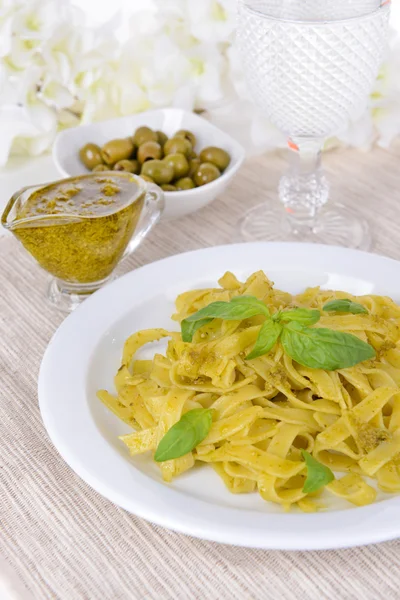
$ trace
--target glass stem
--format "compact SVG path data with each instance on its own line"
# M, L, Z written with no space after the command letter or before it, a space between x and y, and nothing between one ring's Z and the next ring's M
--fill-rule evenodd
M282 177L279 190L280 200L284 205L288 223L293 233L299 233L315 229L317 213L328 200L329 194L329 187L323 172L321 162L322 149L324 140L307 138L298 138L290 141L290 166L286 175Z

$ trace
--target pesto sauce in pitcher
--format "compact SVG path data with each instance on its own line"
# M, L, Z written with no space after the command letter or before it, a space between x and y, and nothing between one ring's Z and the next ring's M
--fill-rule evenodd
M64 281L72 283L87 283L101 281L109 276L121 258L135 231L144 203L144 193L134 199L139 188L136 178L131 173L108 173L77 177L50 184L35 191L17 209L15 222L10 229L45 270Z

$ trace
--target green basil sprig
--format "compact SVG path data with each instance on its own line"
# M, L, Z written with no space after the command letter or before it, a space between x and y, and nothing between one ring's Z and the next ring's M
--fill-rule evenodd
M263 302L252 296L235 297L229 302L213 302L181 322L182 339L186 342L191 342L195 332L215 318L230 320L242 320L261 314L267 318L261 328L254 347L246 359L251 360L269 353L280 338L286 353L294 360L304 366L315 369L324 369L330 371L351 367L363 361L374 358L376 354L372 346L364 342L354 335L325 328L310 328L320 320L320 311L315 309L297 308L285 311L279 311L271 316L268 308Z
M331 482L335 479L334 475L330 469L315 459L309 452L302 450L302 455L305 461L307 469L307 477L303 487L303 493L312 493L317 491Z
M209 323L214 319L210 318L205 318L197 321L190 321L186 319L182 321L181 326L182 341L186 342L191 342L196 331Z
M362 304L354 302L349 299L338 299L330 301L323 306L323 310L328 312L350 313L355 314L368 314L368 311Z
M265 303L253 296L236 296L231 299L230 303L236 303L244 305L245 304L259 307L260 311L260 314L266 314L268 317L271 313Z
M191 410L184 414L178 422L170 428L161 440L156 450L154 457L155 461L160 462L178 458L190 452L208 436L212 423L212 410L199 408Z
M311 328L305 327L299 323L292 322L286 325L283 331L281 339L284 350L289 356L301 365L314 369L324 369L330 371L352 367L361 362L375 357L375 350L371 346L354 335L332 330L325 328Z
M181 324L182 340L185 342L191 342L194 334L197 330L215 318L226 320L241 320L262 314L270 318L270 313L268 307L262 302L256 298L251 296L241 296L233 298L230 302L217 301L212 303L183 320Z
M250 360L256 358L265 354L269 352L274 346L278 340L282 332L282 325L279 323L272 320L266 320L262 326L259 333L256 343L251 353L246 356L246 360Z
M315 309L296 308L291 310L280 312L279 316L279 320L285 322L297 322L308 326L312 325L316 323L320 320L321 315L319 310Z

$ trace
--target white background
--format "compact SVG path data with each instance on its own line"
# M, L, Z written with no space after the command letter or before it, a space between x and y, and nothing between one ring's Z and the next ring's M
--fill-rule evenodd
M96 23L103 22L114 15L116 11L121 10L126 14L132 13L136 10L151 8L153 4L152 0L112 0L108 1L102 0L72 0L74 4L84 10L87 14L91 22Z
M112 0L108 2L96 0L72 0L75 4L85 10L92 22L103 22L112 16L118 9L122 9L125 12L131 12L135 10L149 8L153 5L152 0ZM400 0L392 0L392 24L400 32ZM232 2L236 2L236 0L231 0ZM200 2L203 0L197 0Z
M32 185L58 179L59 174L54 165L50 156L46 155L28 160L24 157L16 157L11 160L5 169L0 169L0 214L4 205L15 191L21 187L21 180L26 185ZM101 23L111 18L118 10L122 10L123 14L127 16L136 10L150 8L154 5L152 0L101 0L71 0L86 12L91 23ZM392 0L392 24L400 33L400 0ZM0 227L0 237L7 231ZM233 4L237 0L231 0ZM205 0L196 0L200 2Z

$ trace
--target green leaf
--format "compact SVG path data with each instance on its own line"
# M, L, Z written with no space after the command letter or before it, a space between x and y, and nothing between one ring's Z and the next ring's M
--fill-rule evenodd
M247 357L246 355L246 360L251 360L267 353L273 348L277 341L282 331L282 325L271 320L267 320L262 326L260 330L259 334L254 347L251 353Z
M280 321L281 313L282 315L282 310L279 310L271 316L272 320L278 322Z
M298 308L292 310L280 312L282 313L278 316L280 321L288 322L295 321L300 323L304 325L312 325L319 321L321 316L319 310L313 309Z
M154 457L155 461L160 462L178 458L185 455L190 452L207 437L212 424L212 410L200 408L191 410L184 414L178 422L170 428L161 440L156 450Z
M239 302L238 300L231 302L224 302L220 301L214 302L193 314L185 319L190 322L197 321L206 318L218 318L226 320L240 320L252 317L261 314L269 315L268 307L255 298L253 302Z
M325 304L323 308L324 311L331 312L349 313L356 314L368 314L368 311L362 304L353 302L349 299L339 299L337 300L333 300Z
M261 314L265 314L266 316L270 316L270 312L268 308L265 304L265 303L253 296L236 296L231 299L230 303L237 303L250 305L257 306L260 308Z
M211 320L215 318L219 318L225 320L243 320L258 315L263 314L269 317L269 311L267 306L255 297L247 296L236 297L232 302L226 302L218 301L210 304L202 309L191 315L181 322L181 329L183 341L191 342L195 331L206 324ZM202 324L192 328L188 327L190 323L196 323L202 320Z
M305 461L307 469L307 477L303 489L303 493L313 493L325 486L335 479L333 472L329 468L322 464L314 458L312 456L309 452L302 450L302 456Z
M186 321L188 320L183 320L181 324L181 328L182 340L185 342L192 342L193 337L197 330L206 325L214 319L209 318L208 318L193 322Z
M308 328L296 322L285 324L281 339L285 351L293 360L306 367L331 371L351 367L363 361L376 357L374 348L353 335L324 328Z
M247 304L222 302L214 302L200 310L194 314L189 316L186 320L190 322L193 322L201 320L205 318L219 318L225 320L240 320L252 317L256 315L260 314L260 308L251 304Z

